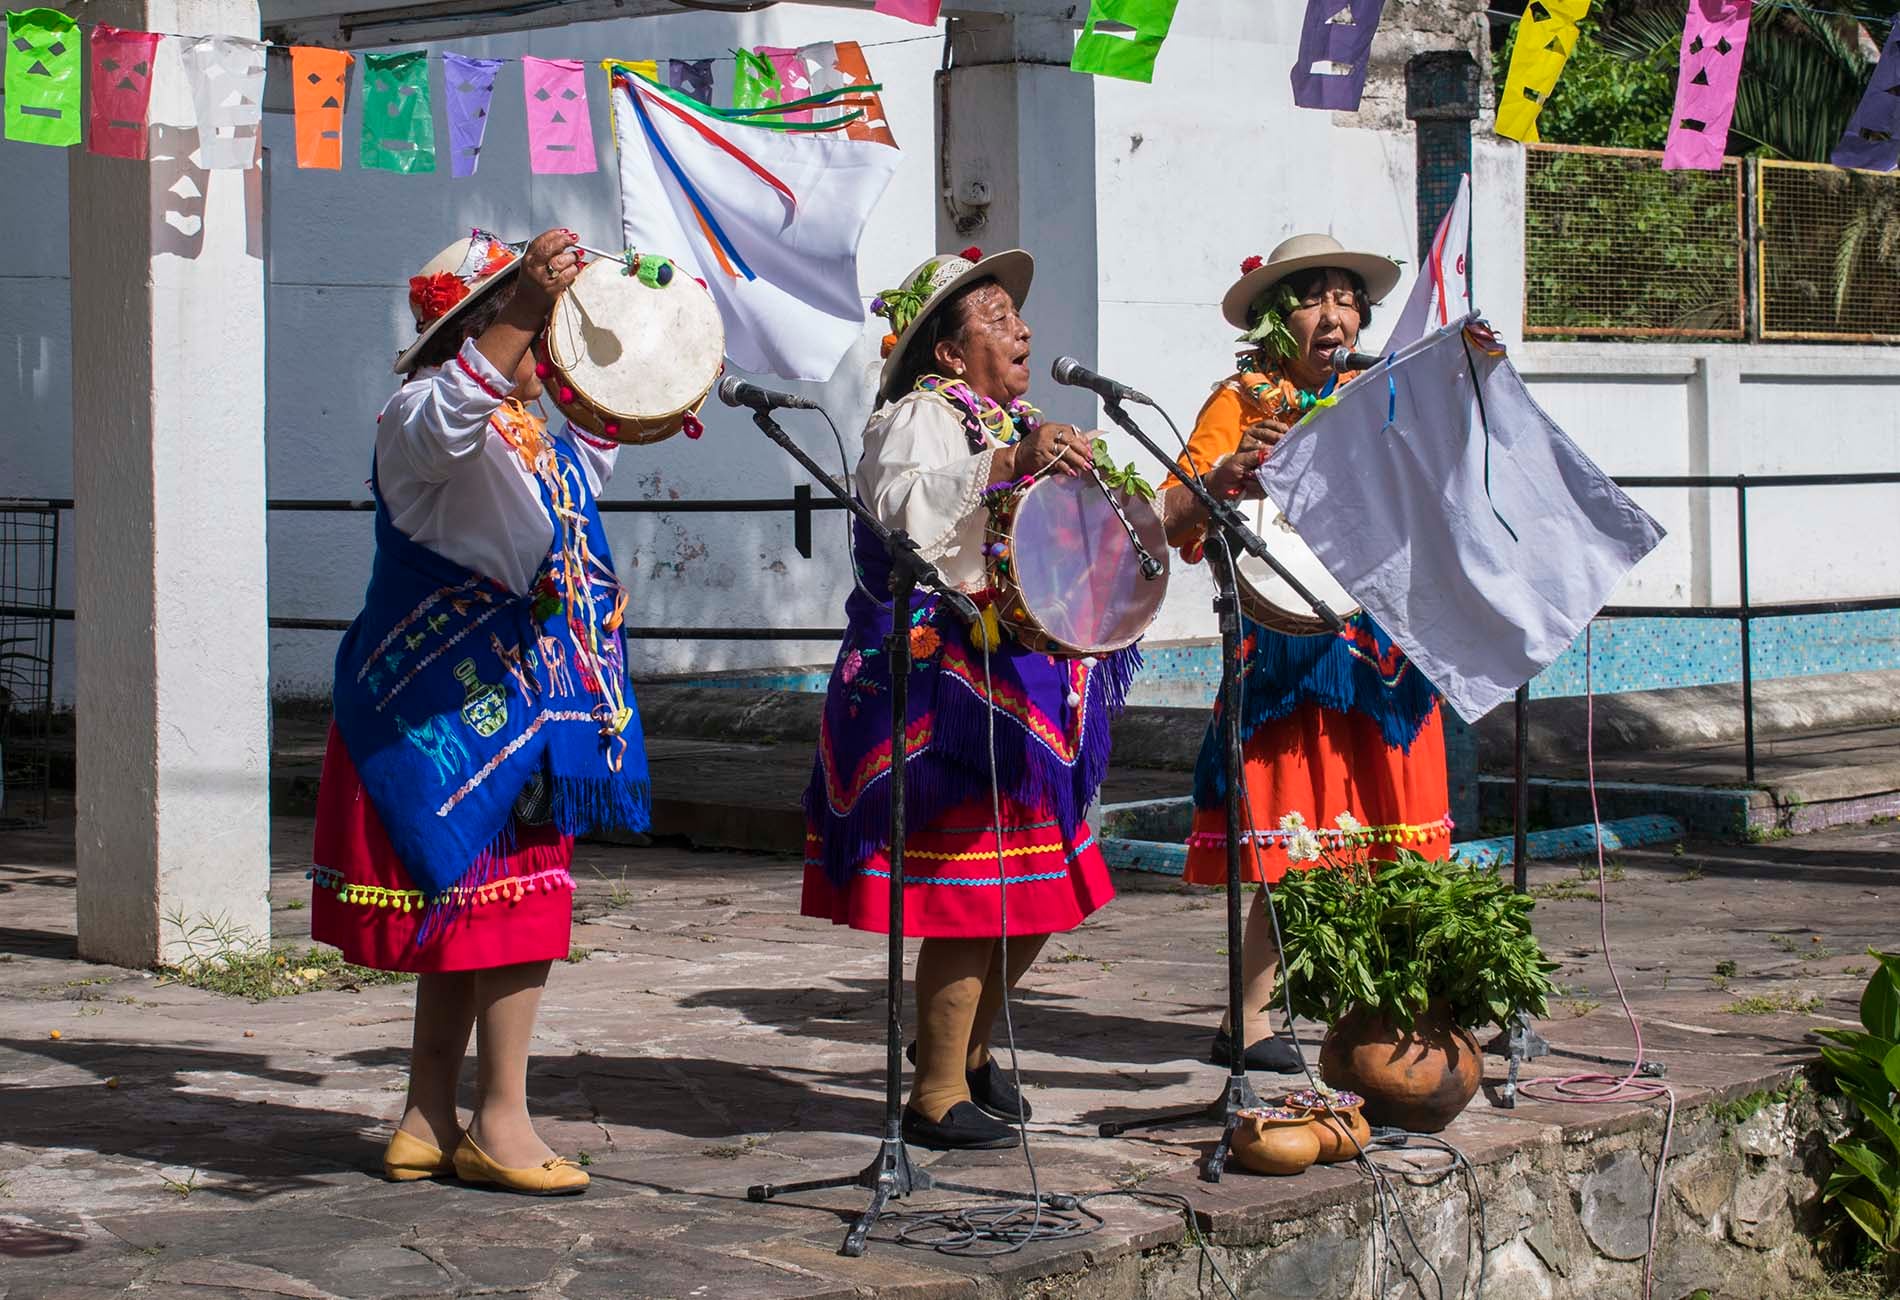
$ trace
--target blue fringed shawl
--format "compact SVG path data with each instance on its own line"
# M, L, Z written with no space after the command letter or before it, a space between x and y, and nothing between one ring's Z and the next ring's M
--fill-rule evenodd
M568 835L609 826L641 831L648 825L649 791L642 732L626 676L623 634L603 625L619 597L606 538L585 471L563 441L552 439L558 472L583 523L587 549L598 564L582 578L593 594L591 627L585 601L563 602L561 530L529 593L521 596L411 540L396 527L376 487L376 554L363 609L342 641L336 661L335 720L352 762L402 864L433 910L456 907L494 872L512 847L514 801L534 773L545 772L552 788L554 821ZM630 714L617 734L609 726L618 700ZM548 482L541 482L542 503L555 518Z
M1241 731L1243 746L1261 724L1288 716L1305 702L1340 712L1358 712L1376 721L1386 744L1407 753L1439 698L1432 685L1370 617L1362 613L1347 618L1342 633L1294 637L1271 631L1249 620L1243 620L1243 669ZM1222 758L1219 729L1225 701L1218 699L1196 763L1195 802L1201 809L1221 805L1226 795L1226 768Z

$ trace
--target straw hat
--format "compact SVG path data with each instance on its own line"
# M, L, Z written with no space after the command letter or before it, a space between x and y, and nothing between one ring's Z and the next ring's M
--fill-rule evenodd
M991 277L1009 294L1019 311L1025 302L1033 276L1034 260L1025 250L1010 250L987 257L974 247L957 254L941 254L920 264L905 280L903 289L885 290L872 301L872 311L890 321L893 333L887 337L878 395L887 400L897 395L890 391L902 368L906 352L928 318L960 288Z
M409 304L416 321L417 337L394 362L395 373L406 374L415 368L417 355L438 331L513 278L520 266L525 245L505 243L490 233L475 228L469 237L456 241L430 260L409 282Z
M1391 259L1377 254L1350 251L1329 234L1302 234L1291 237L1279 244L1264 262L1255 257L1242 264L1244 273L1227 291L1222 300L1222 314L1229 323L1244 331L1254 327L1248 312L1261 295L1277 283L1300 272L1318 268L1339 269L1357 274L1365 282L1370 302L1378 303L1397 286L1402 274L1399 265Z

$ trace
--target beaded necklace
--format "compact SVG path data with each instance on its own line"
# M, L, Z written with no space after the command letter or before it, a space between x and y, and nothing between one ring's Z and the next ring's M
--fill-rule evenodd
M1006 407L977 392L965 381L932 373L923 375L916 381L913 391L935 393L962 411L967 434L974 448L980 450L985 444L985 435L1004 445L1010 445L1042 424L1041 411L1022 398L1013 399Z
M1303 415L1318 405L1329 404L1340 376L1330 376L1321 390L1316 393L1302 388L1284 374L1278 362L1269 361L1264 372L1255 365L1263 355L1259 349L1239 353L1236 359L1236 371L1240 385L1257 404L1271 416L1291 411Z

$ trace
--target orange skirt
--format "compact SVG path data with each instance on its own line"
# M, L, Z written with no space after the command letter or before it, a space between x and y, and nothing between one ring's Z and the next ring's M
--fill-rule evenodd
M1386 745L1376 721L1356 712L1343 713L1306 703L1286 717L1261 724L1243 748L1247 804L1242 813L1244 841L1241 862L1243 880L1276 883L1292 868L1321 864L1288 862L1280 819L1296 811L1325 844L1345 814L1374 834L1371 855L1391 857L1390 846L1408 847L1428 858L1441 859L1449 854L1452 826L1440 710L1435 705L1407 752ZM1224 805L1196 810L1184 878L1195 884L1222 885L1226 882L1226 809Z

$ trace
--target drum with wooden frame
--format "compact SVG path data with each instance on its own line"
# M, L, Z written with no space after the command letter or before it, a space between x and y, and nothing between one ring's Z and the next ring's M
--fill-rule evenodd
M1075 476L1045 475L991 503L985 535L985 561L999 622L1020 644L1032 650L1067 658L1103 655L1134 644L1157 616L1167 590L1167 548L1162 520L1148 499L1125 491L1106 489L1091 473ZM1160 566L1154 577L1145 576L1131 532Z
M1242 551L1236 562L1241 613L1269 630L1293 636L1320 635L1331 631L1286 581L1256 557ZM1360 612L1360 608L1337 580L1328 572L1270 499L1257 501L1252 524L1276 560L1343 619Z
M723 368L723 324L716 304L706 287L662 258L636 253L623 260L604 258L589 262L557 298L546 330L536 342L537 368L550 399L575 427L600 437L627 444L650 444L674 435L695 418Z

